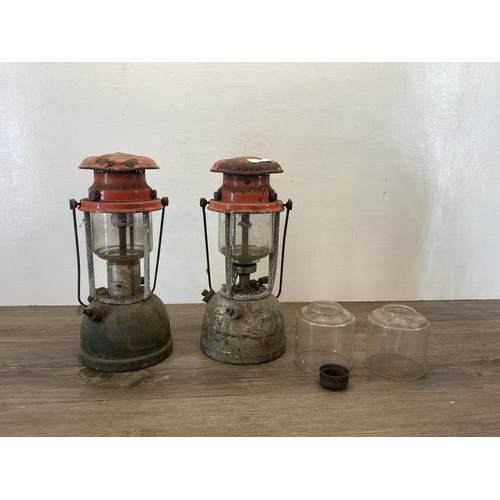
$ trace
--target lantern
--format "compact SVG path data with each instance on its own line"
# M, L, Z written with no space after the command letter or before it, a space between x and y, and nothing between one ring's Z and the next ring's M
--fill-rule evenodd
M167 198L158 199L156 191L146 184L145 170L158 169L158 165L150 158L120 153L86 158L78 168L94 170L94 182L88 191L88 197L78 202L70 199L70 207L73 211L78 270L78 314L83 315L80 334L81 339L80 360L86 366L97 370L124 372L147 367L162 361L171 353L173 345L168 314L164 304L153 292L156 285L165 207L169 204ZM88 272L90 293L87 306L80 298L80 261L75 208L84 213ZM150 280L150 253L153 246L152 212L162 210L161 225L154 284ZM94 255L105 261L107 269L107 287L95 288Z
M225 363L247 365L269 362L280 357L286 350L285 324L278 298L281 292L284 249L289 211L292 207L292 201L283 204L270 184L270 174L283 172L277 161L252 157L240 157L217 161L210 171L223 174L223 183L209 202L203 197L200 202L203 212L209 288L202 293L207 304L202 325L201 350L212 359ZM208 241L205 211L206 207L219 215L219 228L218 249L225 257L225 282L217 294L211 287ZM283 237L280 288L276 297L271 293L275 282L278 258L280 213L287 207L287 215ZM268 274L258 279L250 279L257 270L257 262L268 257Z

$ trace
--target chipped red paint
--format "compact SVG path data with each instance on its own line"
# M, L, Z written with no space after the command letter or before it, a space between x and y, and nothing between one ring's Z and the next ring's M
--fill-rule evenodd
M278 200L274 190L270 184L270 173L282 173L280 165L273 160L260 159L255 157L240 157L232 159L220 160L214 164L211 171L223 173L223 184L216 193L213 199L209 201L208 209L216 212L231 213L248 213L261 214L279 212L284 210L282 201Z
M156 193L146 182L145 169L159 169L158 165L150 158L119 153L105 155L86 158L78 168L94 170L94 182L88 190L89 197L81 200L79 209L84 212L101 213L128 213L157 211L162 208L161 200L157 198Z
M79 167L81 169L102 170L108 172L127 172L149 169L159 169L159 167L153 159L147 157L117 152L98 156L92 156L84 159Z

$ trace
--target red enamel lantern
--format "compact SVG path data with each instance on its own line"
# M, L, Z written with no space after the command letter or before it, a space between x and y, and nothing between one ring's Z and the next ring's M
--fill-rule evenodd
M270 184L270 175L283 172L280 165L273 160L246 156L217 161L210 171L224 174L222 186L214 193L214 198L208 202L202 198L201 207L219 213L219 251L226 257L226 281L217 294L212 290L204 292L204 300L207 304L202 331L201 349L210 357L219 361L236 364L254 364L270 361L282 355L285 350L284 322L280 306L272 292L276 275L279 241L279 217L284 208L291 209L292 201L284 205ZM257 262L269 257L268 275L252 281L249 276L257 271ZM207 242L207 265L209 263ZM211 289L211 279L209 273L209 285Z
M88 307L78 298L81 305L78 312L85 316L82 321L80 359L86 366L103 371L127 371L152 365L166 358L172 350L172 341L168 316L165 307L159 298L153 294L156 281L161 244L161 230L158 251L155 282L151 290L150 269L150 254L153 244L151 213L162 209L162 226L167 198L158 199L156 192L146 183L145 170L158 169L158 165L150 158L121 153L114 153L86 158L78 168L94 170L94 181L88 190L88 197L80 201L70 200L70 205L73 210L75 226L75 235L78 247L75 207L84 213L90 295ZM107 262L107 287L95 288L94 254Z

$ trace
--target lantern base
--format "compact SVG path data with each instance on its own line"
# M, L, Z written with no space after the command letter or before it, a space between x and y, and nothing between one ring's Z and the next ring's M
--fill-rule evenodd
M223 363L241 365L251 365L264 363L272 361L283 355L286 349L285 324L279 301L271 294L259 300L240 300L228 299L216 292L208 301L203 320L201 342L201 351L212 359Z
M93 369L108 372L125 372L144 368L157 364L169 356L173 348L173 342L170 331L170 324L168 314L165 306L159 297L153 294L146 300L138 303L122 305L107 304L94 300L88 305L89 309L99 308L102 312L102 321L94 321L86 316L82 319L81 334L80 361L86 366Z

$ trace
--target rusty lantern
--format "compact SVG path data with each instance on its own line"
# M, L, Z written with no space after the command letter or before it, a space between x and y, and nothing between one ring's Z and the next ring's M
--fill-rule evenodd
M284 205L270 184L270 174L281 173L282 169L276 161L253 157L240 157L217 161L210 171L223 173L223 183L209 202L203 197L200 202L203 212L209 288L202 293L207 304L202 327L201 350L209 357L217 361L231 364L248 365L268 362L278 358L285 352L286 344L284 318L277 298L280 294L283 271L283 261L289 212L292 207L291 199ZM219 214L219 250L225 257L225 271L226 279L219 292L212 291L205 207ZM287 212L283 237L279 293L275 296L271 293L275 282L278 258L280 213L286 208ZM268 275L257 279L251 279L251 275L257 271L257 262L268 257Z
M156 284L165 209L168 204L168 198L158 198L156 192L146 182L145 173L146 169L159 169L158 165L150 158L121 153L86 158L78 168L94 170L94 182L88 191L88 197L78 202L70 199L70 207L73 212L78 269L78 314L83 316L80 333L81 340L80 359L85 366L98 370L123 372L147 367L162 361L171 353L173 345L168 314L162 301L153 293ZM90 293L87 306L80 298L80 263L76 212L77 208L84 213L88 272ZM161 225L154 282L151 287L150 272L150 254L153 245L152 230L152 212L162 210ZM94 254L107 262L107 287L95 288Z

